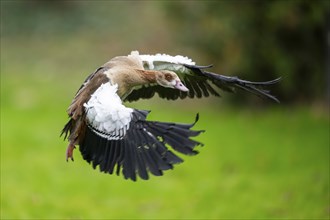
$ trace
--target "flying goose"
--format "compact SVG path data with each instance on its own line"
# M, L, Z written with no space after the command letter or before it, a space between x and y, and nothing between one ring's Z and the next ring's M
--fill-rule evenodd
M127 56L119 56L112 59L99 68L87 78L79 89L67 111L70 118L61 133L69 142L66 153L66 159L73 159L73 151L77 144L84 160L92 164L94 169L98 166L101 172L120 175L121 171L125 179L136 180L138 175L141 179L149 179L149 173L158 176L163 175L163 171L173 168L173 165L184 161L167 147L170 146L173 150L186 155L194 155L198 153L194 147L203 144L191 138L204 131L191 129L198 120L198 113L194 122L190 124L153 121L146 120L149 111L141 110L125 107L122 102L151 98L157 93L159 97L172 100L197 97L220 96L218 90L233 92L237 88L242 89L278 102L278 99L262 88L277 83L280 79L264 82L253 82L242 80L236 77L225 76L206 71L212 66L197 66L191 59L181 56L172 56L163 54L149 55L140 55L138 51L133 51Z

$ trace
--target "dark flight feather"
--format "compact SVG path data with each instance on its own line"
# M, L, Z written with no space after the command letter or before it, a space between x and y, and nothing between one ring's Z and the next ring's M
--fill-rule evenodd
M230 77L206 71L205 69L212 67L212 65L206 66L201 66L182 64L182 68L172 68L168 65L159 65L156 70L160 70L164 69L174 71L189 90L187 93L177 90L169 88L165 88L156 84L154 85L145 85L134 89L125 99L125 101L135 101L139 99L148 99L153 97L157 93L160 98L168 99L170 100L183 99L187 97L191 98L198 97L196 98L207 97L210 95L217 96L221 95L212 87L214 87L227 92L234 92L236 88L244 90L261 97L265 97L277 102L280 102L277 98L269 93L269 91L263 88L275 84L280 81L280 77L274 80L262 82L255 82L243 80L236 77ZM172 65L178 66L178 64L174 64Z
M184 161L168 149L167 145L172 147L174 150L187 155L193 155L198 152L193 149L202 143L190 139L203 131L195 131L191 129L199 119L197 115L195 122L191 124L170 123L154 121L146 121L148 111L133 110L132 119L130 123L130 127L123 138L118 140L109 140L98 135L91 126L88 126L85 137L79 148L84 159L92 164L93 168L97 167L103 172L112 174L117 163L117 175L121 169L125 179L130 179L134 181L137 179L137 175L142 179L149 179L148 172L157 176L163 175L164 170L172 169L174 164Z

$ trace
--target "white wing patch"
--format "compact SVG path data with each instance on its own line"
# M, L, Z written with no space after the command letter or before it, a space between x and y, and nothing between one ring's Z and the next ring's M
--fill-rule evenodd
M106 83L101 85L92 95L88 102L84 104L88 124L92 129L95 133L109 140L117 140L121 139L125 136L127 131L129 127L132 116L133 109L125 107L122 103L121 99L117 94L118 85L111 85L110 83Z
M157 54L155 55L139 55L142 61L148 63L149 69L154 69L154 62L167 62L175 64L180 64L195 65L195 61L194 63L190 58L179 55L173 56L165 54ZM133 51L132 50L131 55L135 55L139 53L137 51Z

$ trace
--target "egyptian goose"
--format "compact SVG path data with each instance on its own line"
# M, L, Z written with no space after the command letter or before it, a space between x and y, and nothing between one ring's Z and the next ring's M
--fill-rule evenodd
M141 110L125 107L122 102L151 98L157 93L162 98L174 100L180 98L206 97L210 95L219 96L218 88L226 91L233 92L235 88L246 90L260 96L266 97L278 102L276 98L260 87L276 84L280 79L264 82L253 82L242 80L236 77L229 77L206 71L211 66L197 66L191 59L182 56L156 55L139 55L138 51L133 51L130 55L115 57L99 68L87 78L76 94L67 111L70 119L63 129L62 133L69 142L65 158L73 160L73 151L77 144L84 159L95 168L98 166L101 172L112 174L114 171L118 176L121 171L124 178L135 181L138 175L142 179L149 179L149 173L158 176L162 175L164 170L172 169L174 164L184 161L168 149L169 145L174 150L186 155L194 155L198 152L194 148L202 143L191 139L204 131L190 130L198 120L198 113L194 123L189 124L162 122L145 120L149 111Z

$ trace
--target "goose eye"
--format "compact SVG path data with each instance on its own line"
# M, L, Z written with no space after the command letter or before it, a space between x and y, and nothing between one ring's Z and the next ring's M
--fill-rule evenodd
M165 74L165 78L167 81L171 81L173 78L171 74Z

